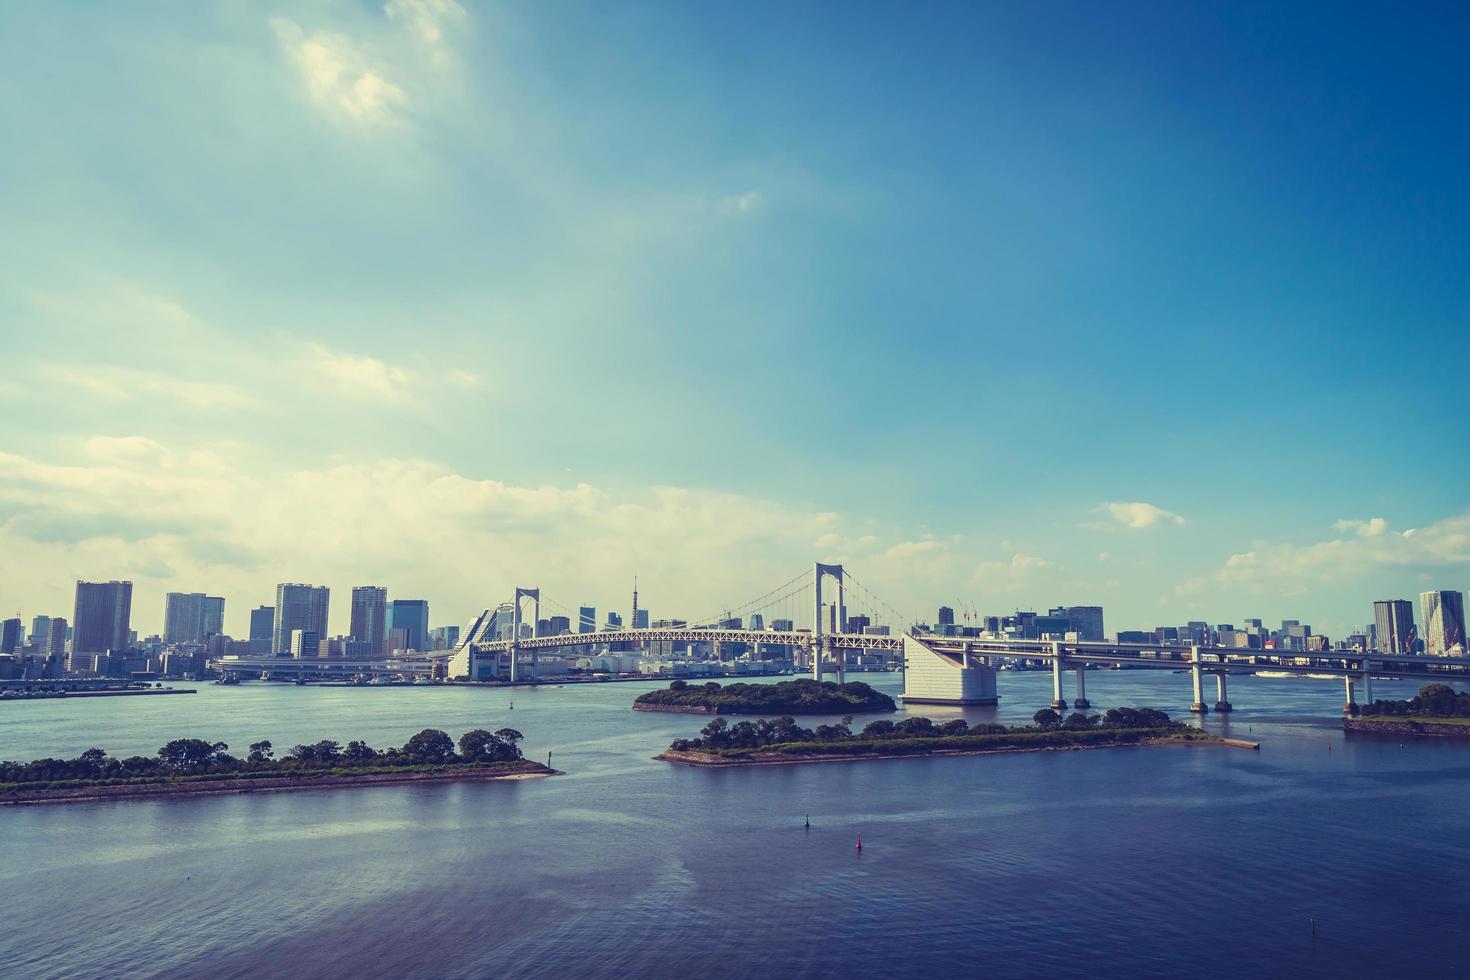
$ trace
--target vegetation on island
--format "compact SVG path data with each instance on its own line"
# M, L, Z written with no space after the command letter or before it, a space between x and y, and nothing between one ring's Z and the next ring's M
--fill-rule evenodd
M1470 692L1457 692L1444 683L1431 683L1421 688L1415 697L1404 700L1376 700L1359 708L1364 720L1371 718L1381 718L1387 720L1412 720L1443 723L1456 723L1454 719L1470 719Z
M682 680L674 680L667 689L644 693L635 700L634 708L708 711L712 713L763 714L771 715L832 714L895 711L897 707L893 698L862 682L819 682L807 677L774 683L736 683L725 685L713 681L702 684L691 684Z
M961 718L939 724L926 717L911 717L898 722L877 720L854 733L849 715L836 725L819 725L812 729L801 728L791 716L732 725L724 718L715 718L702 730L699 738L677 740L669 747L673 753L700 753L725 759L870 755L904 755L960 751L991 751L1132 744L1157 740L1215 740L1215 736L1185 724L1172 721L1166 713L1149 708L1116 708L1100 715L1077 712L1064 717L1048 708L1036 713L1031 726L971 725Z
M171 740L153 756L112 757L101 748L90 748L74 759L45 758L29 762L0 762L0 800L38 790L56 790L95 786L123 786L258 779L348 777L396 773L483 772L545 770L538 764L524 761L519 745L523 735L514 729L504 728L494 732L478 729L463 734L457 744L446 732L431 728L419 732L400 748L376 749L359 740L343 745L333 739L297 745L277 759L271 741L254 742L243 757L230 754L228 744L193 738Z

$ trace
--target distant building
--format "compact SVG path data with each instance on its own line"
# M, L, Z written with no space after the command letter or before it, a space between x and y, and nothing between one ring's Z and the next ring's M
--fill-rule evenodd
M40 615L33 618L29 639L32 644L43 646L49 641L51 616Z
M1408 599L1374 601L1374 649L1379 652L1394 654L1413 654L1417 637L1412 604Z
M650 620L649 611L643 608L635 609L633 614L632 629L648 629Z
M191 593L169 592L166 596L163 642L167 644L195 644L205 641L205 593Z
M1080 640L1100 642L1105 641L1103 608L1099 606L1069 606L1064 608L1064 613L1070 624L1070 628L1077 633Z
M953 625L955 621L954 618L954 611L952 607L944 606L940 606L938 610L938 617L937 621L939 625Z
M606 628L621 629L623 625L623 621L621 616L618 612L609 611L607 614Z
M67 620L61 617L51 617L49 624L49 634L46 645L46 649L49 654L60 656L67 653L69 628Z
M430 634L435 650L452 650L458 646L461 629L458 625L451 625L433 628Z
M405 645L401 649L420 651L428 649L427 641L429 629L429 610L427 600L410 599L388 602L387 626L390 631L402 629L406 632Z
M203 629L204 639L224 634L223 624L225 600L223 597L206 596L203 605Z
M1425 628L1425 651L1427 655L1438 656L1450 655L1452 648L1459 646L1463 651L1466 646L1466 623L1464 609L1464 594L1459 592L1438 590L1422 592L1420 596L1421 610Z
M770 629L773 631L789 632L794 631L794 624L793 620L785 618L779 618L771 620Z
M10 618L0 623L0 654L13 654L22 643L23 625L21 618Z
M595 632L597 628L596 625L596 612L595 607L589 606L581 606L579 609L578 632L583 633Z
M867 627L871 626L871 618L865 614L848 616L845 632L849 634L856 634L860 635L864 633Z
M320 656L320 635L311 630L296 629L291 632L290 648L289 653L296 658L308 658Z
M293 634L299 631L310 632L317 638L327 636L328 611L330 594L328 588L296 583L282 583L277 586L273 643L273 652L278 655L291 654L293 644Z
M570 618L563 615L550 616L548 622L548 635L556 636L566 634L571 632L570 625Z
M129 581L113 581L98 583L78 581L76 587L73 626L72 653L95 654L126 650L129 646L131 603L133 583Z
M764 616L760 613L753 613L749 618L749 629L756 631L762 631L765 629Z
M251 641L262 640L269 641L273 639L275 612L274 606L259 606L251 611L249 637Z
M349 635L353 640L365 643L369 656L385 656L387 649L386 615L387 611L387 588L375 586L358 586L351 590L351 614Z

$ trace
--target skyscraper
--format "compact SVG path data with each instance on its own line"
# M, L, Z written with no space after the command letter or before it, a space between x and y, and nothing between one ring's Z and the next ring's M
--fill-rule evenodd
M39 615L33 618L29 639L32 644L45 645L49 639L51 616Z
M64 655L67 651L67 637L69 625L66 619L61 617L51 617L49 623L49 633L46 645L47 652L56 655Z
M95 654L126 650L129 646L132 581L113 581L98 583L78 581L76 587L73 623L72 653Z
M1466 625L1464 609L1464 594L1457 591L1422 591L1420 598L1425 630L1426 655L1447 656L1457 644L1464 650L1466 642Z
M596 612L595 607L585 606L580 606L579 611L578 632L583 633L596 632Z
M225 601L223 597L206 596L203 603L203 618L202 627L203 639L208 640L211 636L223 635L223 621Z
M952 607L944 606L939 606L938 613L937 625L954 625L954 611Z
M1374 601L1374 627L1375 649L1379 652L1395 654L1409 654L1414 652L1415 627L1412 604L1408 599Z
M205 595L201 593L190 593L168 592L166 600L163 641L169 644L186 644L199 643L204 641Z
M273 637L275 607L265 606L259 606L251 611L249 639L253 641L262 640L271 641Z
M292 633L298 631L311 632L317 639L327 635L329 588L296 583L280 583L277 588L273 637L273 653L280 655L290 655L292 646Z
M388 602L387 627L390 633L394 630L405 630L404 649L420 651L427 649L428 631L428 604L426 600L411 599Z
M351 613L350 634L353 639L368 643L371 656L384 656L387 652L387 628L386 621L387 609L386 588L374 586L354 587L351 594Z
M21 644L23 631L21 618L13 618L4 620L0 625L0 654L12 654Z

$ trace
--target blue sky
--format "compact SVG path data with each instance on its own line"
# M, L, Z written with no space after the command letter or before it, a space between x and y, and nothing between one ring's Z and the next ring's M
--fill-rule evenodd
M1470 496L1465 487L1468 215L1462 7L1333 4L489 4L399 0L390 3L9 5L0 13L0 262L0 604L30 614L68 611L74 578L133 577L137 625L158 628L166 589L224 593L230 631L284 579L326 583L340 593L332 626L346 629L346 589L368 581L430 600L435 623L462 621L518 584L539 584L563 601L623 606L635 570L656 616L741 602L817 559L842 561L907 614L958 601L994 612L1059 603L1103 603L1110 628L1293 616L1337 635L1369 618L1371 599L1470 585Z

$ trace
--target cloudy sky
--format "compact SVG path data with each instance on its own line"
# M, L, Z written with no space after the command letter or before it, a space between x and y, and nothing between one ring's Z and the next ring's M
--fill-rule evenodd
M1470 353L1470 193L1460 8L1275 4L972 4L456 3L452 0L312 3L5 4L0 27L0 610L69 615L75 579L132 578L136 627L158 630L167 589L225 594L230 633L285 579L333 587L333 629L346 629L348 588L369 582L430 601L433 623L459 622L525 584L566 602L626 609L633 574L654 614L698 615L755 596L819 560L841 561L906 615L929 616L940 602L1000 612L1059 603L1105 605L1108 629L1289 615L1336 635L1369 619L1372 599L1470 585L1467 358Z

